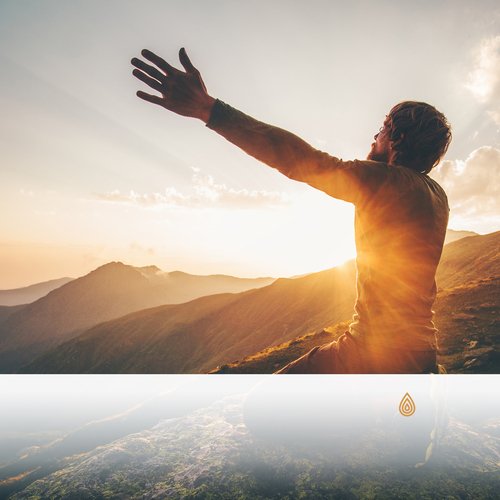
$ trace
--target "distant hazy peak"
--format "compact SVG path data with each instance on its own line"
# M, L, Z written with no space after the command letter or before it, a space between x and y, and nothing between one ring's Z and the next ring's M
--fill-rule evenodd
M253 282L273 280L277 278L269 277L247 278L223 274L218 274L200 275L192 274L178 270L168 272L164 271L155 265L151 265L138 267L126 264L120 261L112 261L101 266L88 273L87 276L101 275L107 273L111 273L115 274L133 271L148 279L153 278L163 279L168 278L173 278L180 279L184 278L199 279L211 279L249 281Z
M123 262L119 261L112 261L110 262L102 265L98 267L92 271L90 272L95 272L100 270L113 269L118 269L128 267L128 268L132 267L132 266L124 264Z
M460 239L471 236L478 236L479 234L472 231L448 229L446 233L445 242L445 244L447 244Z
M56 285L60 286L60 284L74 280L74 278L70 277L63 277L61 278L57 278L25 286L11 289L4 289L0 290L0 293L9 292L13 292L28 291L28 290L43 286L47 286Z
M254 281L263 280L274 280L277 278L266 276L268 277L264 277L260 276L260 277L251 278L247 277L237 277L238 279L243 280L250 280ZM209 277L218 278L235 278L235 277L231 275L221 274L210 274Z
M144 273L155 273L162 272L162 270L158 267L155 265L151 265L147 266L139 267L135 268L137 269Z
M168 275L171 276L175 277L176 276L194 276L190 274L182 271L176 270L174 271L168 272Z
M0 305L12 306L31 303L46 295L52 291L57 289L74 280L74 278L64 277L34 284L16 289L4 290L0 290Z
M154 274L150 272L145 272L139 268L119 262L110 262L97 268L78 279L73 281L74 286L77 286L81 283L98 280L104 280L105 282L109 282L109 280L131 280L135 281L139 280L148 281Z

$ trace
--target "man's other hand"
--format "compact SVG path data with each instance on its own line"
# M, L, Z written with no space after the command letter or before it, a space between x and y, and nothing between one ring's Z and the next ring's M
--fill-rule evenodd
M208 94L200 73L192 64L184 48L179 50L179 59L185 72L177 69L152 52L146 49L142 50L141 55L155 66L149 64L137 58L133 58L130 63L137 68L133 70L133 75L161 94L161 96L150 94L139 90L136 95L142 99L161 106L173 112L184 116L198 118L206 123L209 119L211 110L215 99Z

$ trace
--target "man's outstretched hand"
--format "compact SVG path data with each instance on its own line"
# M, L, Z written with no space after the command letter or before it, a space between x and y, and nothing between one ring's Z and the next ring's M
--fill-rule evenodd
M206 123L209 119L211 110L215 99L208 94L200 73L192 64L184 48L179 50L179 59L186 72L180 71L152 52L146 49L142 50L141 55L146 59L154 64L154 66L134 57L131 62L135 68L132 74L161 94L161 96L149 94L139 90L136 95L142 99L161 106L171 111L184 116L198 118Z

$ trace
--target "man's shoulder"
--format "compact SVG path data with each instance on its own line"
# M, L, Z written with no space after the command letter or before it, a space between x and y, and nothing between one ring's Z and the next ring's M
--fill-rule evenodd
M392 168L390 165L384 162L372 160L367 160L356 159L351 161L361 168L364 168L384 170L386 170Z
M434 179L430 176L426 174L425 176L428 183L435 187L436 189L445 193L444 188Z
M421 173L404 166L398 165L392 165L381 161L367 160L354 160L354 167L359 169L362 174L360 175L367 183L378 184L379 188L384 188L390 190L396 190L400 193L410 193L424 190L433 192L434 195L447 201L447 197L443 188L433 179L427 174Z
M446 193L440 184L427 174L419 172L403 166L396 166L392 167L393 174L392 177L394 183L398 183L402 185L406 185L405 191L408 193L422 191L426 191L432 193L433 197L440 199L443 203L448 204L448 199Z
M340 161L347 167L349 167L355 171L358 177L375 178L386 179L391 173L391 166L384 162L372 160L363 160L355 159L348 161Z
M423 185L430 186L444 194L444 189L432 178L428 174L422 173L407 167L399 165L393 165L381 164L385 165L388 170L392 175L396 179L398 179L402 182L406 182L412 184L419 185ZM383 168L382 166L377 168ZM382 163L380 162L374 162L377 163Z

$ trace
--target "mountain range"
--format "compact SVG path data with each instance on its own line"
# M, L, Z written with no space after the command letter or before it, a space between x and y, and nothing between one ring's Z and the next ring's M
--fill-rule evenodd
M222 294L207 296L179 305L168 305L137 312L118 319L97 325L41 357L25 369L29 372L84 373L189 373L208 370L224 361L240 357L273 344L292 339L304 332L342 320L350 315L355 297L355 265L351 262L347 265L295 279L280 279L265 287L236 294Z
M438 362L444 366L449 373L500 373L499 331L500 261L499 257L500 231L489 235L468 237L445 246L437 274L438 294L433 308L435 312L435 323L439 331L439 341ZM348 328L348 320L301 336L293 340L269 347L238 360L218 366L211 373L271 373L304 354L314 347L337 339Z
M205 372L235 361L287 343L294 346L294 356L302 343L299 337L330 334L334 336L341 331L337 324L350 319L355 298L355 263L351 261L341 266L293 279L279 279L267 286L238 293L210 295L177 305L171 304L143 310L93 326L40 356L20 370L29 373L182 373ZM439 293L435 306L437 326L441 329L441 356L452 372L463 371L467 372L498 371L498 363L495 356L498 324L498 292L500 231L488 235L468 236L446 245L437 274ZM275 371L268 362L265 371ZM463 312L466 304L471 308L469 312Z
M222 275L198 276L177 271L165 273L155 266L135 267L118 262L111 262L80 278L70 281L30 304L24 306L0 307L0 372L12 372L41 354L78 335L96 324L116 318L132 312L164 304L174 304L186 302L197 297L224 292L237 292L267 285L273 282L274 278L245 279Z

